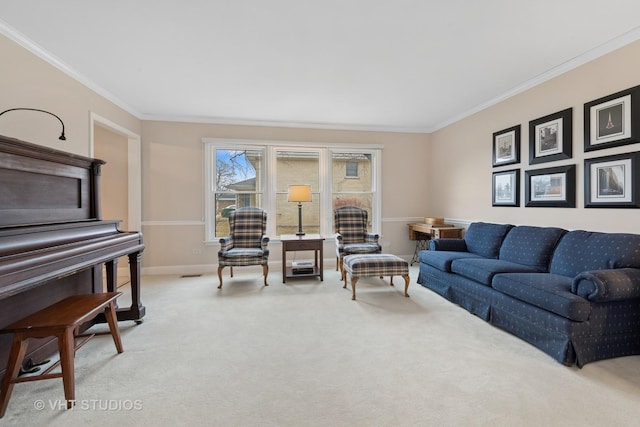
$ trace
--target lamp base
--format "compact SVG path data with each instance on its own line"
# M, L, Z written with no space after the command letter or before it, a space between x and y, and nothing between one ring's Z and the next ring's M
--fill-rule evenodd
M298 223L299 221L298 227L298 231L296 234L297 236L301 236L305 235L305 232L303 232L302 225L302 205L299 201L298 203Z

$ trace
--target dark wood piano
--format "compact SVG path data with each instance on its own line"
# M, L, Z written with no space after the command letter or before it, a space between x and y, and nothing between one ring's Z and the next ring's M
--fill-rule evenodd
M142 321L145 311L140 299L140 270L141 254L144 248L141 233L120 231L118 221L102 220L100 205L100 169L105 162L44 147L0 135L0 329L15 321L71 295L82 293L93 293L116 290L118 258L127 256L129 261L131 306L117 308L118 320ZM58 351L55 338L30 341L25 361L36 363ZM0 334L0 379L4 374L12 338L11 334ZM106 273L106 284L103 284L103 268Z

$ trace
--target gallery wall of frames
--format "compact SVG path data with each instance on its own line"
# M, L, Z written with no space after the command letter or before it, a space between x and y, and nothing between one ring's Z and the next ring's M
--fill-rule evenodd
M606 155L606 149L640 143L640 85L593 100L584 104L583 111L584 116L583 149L586 155L593 154L584 160L584 208L640 208L640 153L637 148L624 154ZM529 167L524 172L524 207L559 207L576 208L576 164L554 166L553 162L573 158L573 108L569 108L529 121L528 140ZM493 168L499 168L492 173L492 206L520 207L521 170L518 166L521 162L521 124L493 133Z

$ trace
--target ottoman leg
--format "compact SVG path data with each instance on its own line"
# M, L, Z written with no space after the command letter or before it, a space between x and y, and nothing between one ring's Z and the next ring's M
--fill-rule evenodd
M354 276L351 277L352 295L352 300L355 300L356 298L356 284L358 280L358 277Z
M390 286L394 286L393 281L393 276L390 276Z
M410 281L410 279L409 275L404 275L405 285L405 297L409 297L408 290L409 285Z

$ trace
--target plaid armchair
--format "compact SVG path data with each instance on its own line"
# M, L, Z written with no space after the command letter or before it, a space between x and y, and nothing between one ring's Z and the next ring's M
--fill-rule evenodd
M270 238L265 236L267 216L264 210L253 207L243 207L232 212L229 216L230 236L219 239L220 249L218 253L218 270L219 284L218 289L222 288L222 271L224 267L230 266L230 274L233 278L233 266L263 265L264 285L268 286L267 282L269 249L267 247Z
M367 231L368 223L368 214L366 210L353 206L344 206L334 210L334 226L336 234L336 269L343 273L343 260L344 256L352 254L370 254L381 253L381 247L378 243L379 235Z

